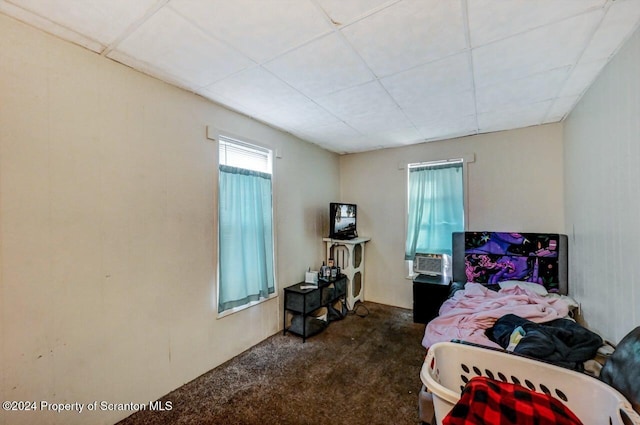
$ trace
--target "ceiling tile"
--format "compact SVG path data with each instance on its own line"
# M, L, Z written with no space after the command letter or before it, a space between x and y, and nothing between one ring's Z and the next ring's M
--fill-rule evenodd
M111 44L131 25L142 18L158 2L154 0L112 0L108 1L100 0L14 0L10 2L60 25L99 42L105 45Z
M395 134L400 130L405 130L414 127L386 91L377 81L373 81L316 99L319 104L353 128L367 135L379 134L383 132L390 132Z
M501 82L490 86L478 87L476 90L476 102L478 113L486 112L503 109L508 106L535 103L551 99L557 96L564 83L567 78L570 68L569 66L529 76L520 79Z
M478 114L478 125L480 133L492 132L531 126L541 124L553 101L545 101L539 103L519 106L519 107L512 106L501 110L497 110Z
M307 98L273 75L269 71L265 70L260 67L250 68L215 83L202 90L206 93L210 93L213 97L220 96L232 99L236 102L243 105L251 110L258 111L267 111L273 109L289 107L309 103Z
M475 105L473 93L470 91L450 95L445 93L429 96L418 103L411 107L403 108L403 110L412 123L418 127L427 124L429 125L437 121L451 121L463 116L472 115L475 113Z
M447 138L461 137L463 136L477 133L477 125L475 115L466 115L434 120L430 123L424 122L418 129L425 140L437 140Z
M309 128L295 132L293 133L308 140L322 144L332 144L335 146L339 147L351 140L359 138L362 134L342 122L338 122L332 124ZM343 152L348 150L342 150Z
M303 130L307 128L334 125L342 121L323 108L309 100L305 100L298 99L298 101L276 108L267 108L262 110L261 113L256 115L257 119L262 119L274 125L287 130L296 129Z
M240 70L252 65L252 61L246 57L232 50L222 43L208 36L196 28L183 18L167 8L163 8L126 39L108 56L117 60L121 54L136 58L164 72L192 82L196 86L204 86Z
M603 6L607 0L538 0L534 1L528 0L467 0L468 10L469 28L472 47L476 47L545 25Z
M312 139L307 135L303 133L299 132L292 132L293 135L301 139L306 141L317 145L324 149L340 154L354 153L354 151L350 149L350 147L345 144L343 140L327 140L321 141Z
M199 89L196 93L202 96L231 110L245 115L252 116L256 113L256 111L248 108L248 107L237 102L233 99L217 94L215 96L209 92L207 92L203 89Z
M423 136L415 127L411 126L412 127L404 127L372 133L367 133L366 136L376 136L376 141L384 146L397 146L413 144L423 141Z
M372 13L385 6L396 2L399 0L351 0L347 1L341 0L317 0L317 2L324 11L337 26L343 26L348 24L357 19Z
M325 125L317 127L308 128L304 130L304 134L305 133L313 137L313 138L322 140L331 139L336 137L349 138L353 138L362 134L358 132L344 123L343 122L339 122L328 125Z
M370 151L377 149L381 149L385 147L379 140L373 140L367 136L358 136L360 137L337 141L327 141L320 145L340 154L345 154Z
M377 75L383 77L431 61L456 53L466 48L461 2L456 1L424 0L422 1L401 1L345 28L340 30Z
M279 0L273 2L250 0L207 0L173 0L169 6L213 36L225 41L254 60L261 63L319 36L331 32L333 28L321 11L308 0Z
M365 134L358 137L352 138L344 142L343 148L348 148L348 152L362 152L371 150L409 145L423 142L424 140L420 133L413 127L391 130L380 133Z
M559 92L558 96L562 97L575 96L582 94L596 78L606 64L607 60L606 59L602 59L587 63L582 61L575 66L560 92Z
M603 14L602 10L588 13L496 42L488 45L473 49L474 75L478 86L487 85L506 80L510 80L576 63Z
M385 113L378 111L376 111L367 116L348 119L346 121L350 126L359 131L366 134L371 134L398 129L404 129L413 127L412 122L398 109Z
M263 65L280 78L301 91L311 97L319 97L355 85L372 80L374 76L360 59L338 34L333 33L296 49Z
M588 46L581 59L586 62L601 59L606 59L616 52L617 50L633 31L637 26L640 19L640 1L636 0L619 1L612 2L602 22Z
M107 45L63 26L33 12L11 4L4 0L0 0L0 13L5 14L34 27L42 30L48 33L98 53L102 52Z
M473 88L470 62L467 53L462 53L403 72L380 80L383 85L398 104L403 108L414 108L425 103L430 104L429 97L445 93L456 93L469 91Z
M372 81L325 96L316 99L317 102L335 115L345 119L365 117L370 117L379 113L393 113L399 110L398 106L389 95L385 89L376 81Z
M200 84L195 84L192 80L176 74L173 69L162 69L155 63L152 64L131 56L125 54L119 51L112 51L105 57L126 65L143 73L149 75L151 75L160 80L185 89L191 91L196 92L201 88Z

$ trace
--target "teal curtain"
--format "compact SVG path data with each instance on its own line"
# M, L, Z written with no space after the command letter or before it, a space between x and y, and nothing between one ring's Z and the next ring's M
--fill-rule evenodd
M219 170L219 274L218 313L267 297L275 292L274 275L272 186L271 175L235 167L220 165Z
M413 260L416 252L427 253L445 254L452 255L452 232L464 231L464 208L462 163L449 164L411 168L409 172L409 204L407 238L405 250L405 260Z

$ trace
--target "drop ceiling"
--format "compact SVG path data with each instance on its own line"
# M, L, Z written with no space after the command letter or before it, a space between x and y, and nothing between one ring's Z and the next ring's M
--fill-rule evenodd
M0 0L0 12L100 54L338 153L352 153L562 121L610 59L640 23L640 0L132 0Z

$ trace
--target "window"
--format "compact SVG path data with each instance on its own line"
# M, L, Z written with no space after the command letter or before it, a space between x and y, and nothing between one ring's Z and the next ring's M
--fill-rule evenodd
M233 312L268 298L275 294L273 234L272 170L272 151L227 137L219 136L219 193L218 200L219 232L218 314Z
M463 160L453 160L418 164L409 164L408 171L408 214L407 237L405 249L405 260L412 262L416 252L452 255L452 232L464 231L464 193ZM411 264L408 265L411 274Z

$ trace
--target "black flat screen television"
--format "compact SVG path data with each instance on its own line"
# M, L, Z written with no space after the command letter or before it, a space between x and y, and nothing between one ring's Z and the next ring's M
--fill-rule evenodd
M357 237L357 225L356 221L357 217L357 207L355 204L341 203L330 203L330 233L329 237L333 239L352 239Z

